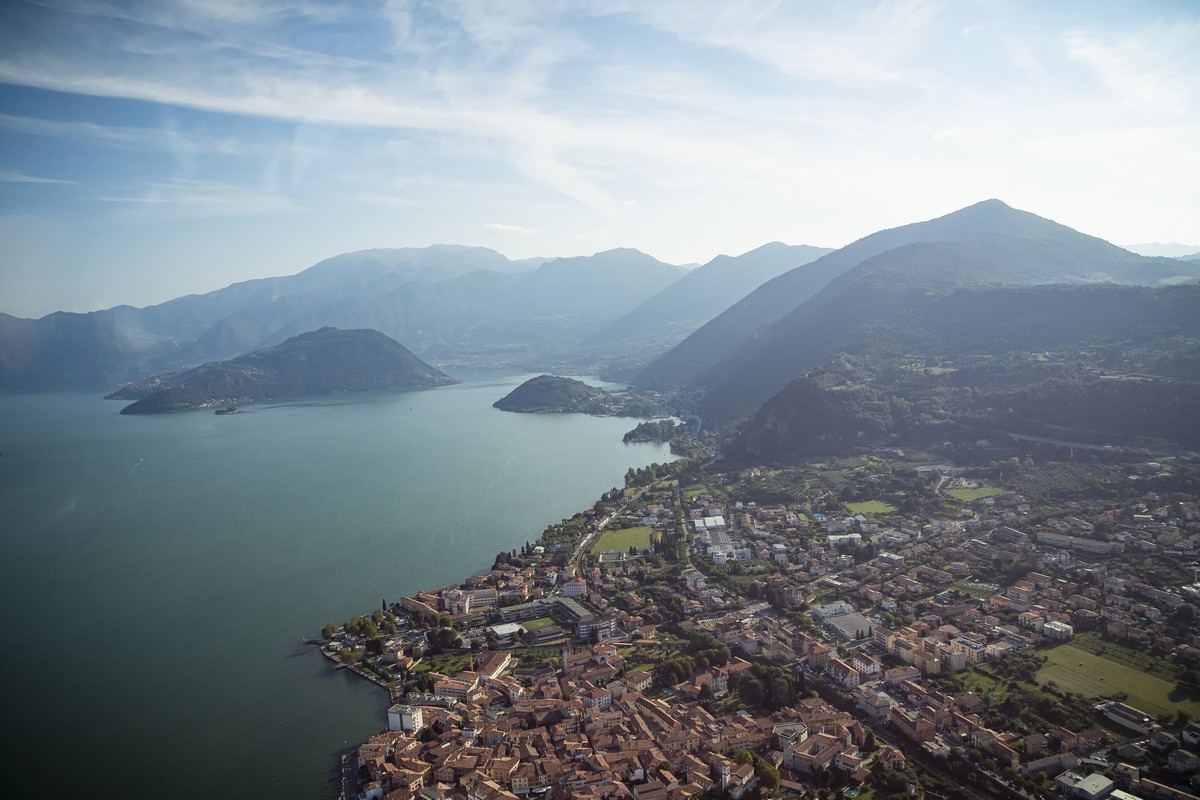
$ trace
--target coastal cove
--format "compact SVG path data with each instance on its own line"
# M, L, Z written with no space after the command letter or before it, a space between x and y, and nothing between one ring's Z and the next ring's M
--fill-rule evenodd
M7 566L3 594L6 628L16 639L2 670L10 702L5 717L16 734L17 788L60 793L85 789L102 796L251 797L325 798L332 795L337 753L385 726L386 694L356 676L333 670L315 648L302 644L329 622L340 622L407 593L452 583L490 565L494 553L535 540L546 525L581 510L622 479L627 467L672 460L667 445L621 443L634 419L505 413L490 407L530 374L456 373L465 383L418 392L350 394L283 404L253 404L228 417L202 412L122 418L121 404L92 395L0 395L0 507L4 514L0 554Z

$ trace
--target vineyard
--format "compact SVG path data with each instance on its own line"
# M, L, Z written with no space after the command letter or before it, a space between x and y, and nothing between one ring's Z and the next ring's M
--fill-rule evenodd
M1041 465L1014 467L1014 474L1004 474L1004 484L1036 504L1054 501L1099 498L1111 498L1117 495L1117 489L1128 485L1121 467L1110 464L1096 464L1065 462L1050 462Z

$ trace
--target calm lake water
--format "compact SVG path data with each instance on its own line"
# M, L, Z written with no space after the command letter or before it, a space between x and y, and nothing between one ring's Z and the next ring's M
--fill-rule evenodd
M5 760L16 773L7 783L56 797L77 791L100 797L332 797L337 751L385 727L386 693L353 676L331 670L315 648L301 645L327 622L340 622L414 590L452 583L490 565L494 553L535 539L546 525L587 507L607 488L621 484L627 467L671 460L667 446L622 444L635 420L504 413L490 406L529 375L468 374L464 385L404 394L347 395L301 403L251 406L230 417L203 413L121 418L120 403L88 395L1 396L0 414L0 563L6 652L2 660L5 730L18 741Z

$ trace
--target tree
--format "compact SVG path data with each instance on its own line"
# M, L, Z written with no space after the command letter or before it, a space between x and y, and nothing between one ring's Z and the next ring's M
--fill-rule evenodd
M780 784L780 775L778 770L775 766L759 757L755 766L755 772L761 786L768 791L772 791L778 788Z
M764 693L764 687L761 681L757 678L751 677L742 681L738 687L738 691L745 704L753 708L761 706L763 701Z

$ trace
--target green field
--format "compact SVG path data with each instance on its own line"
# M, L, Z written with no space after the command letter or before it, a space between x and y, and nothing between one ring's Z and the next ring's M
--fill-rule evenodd
M846 506L850 513L856 515L881 514L892 513L898 510L892 505L883 501L872 500L863 502L851 503L846 503Z
M1181 695L1174 684L1144 672L1091 653L1067 643L1042 652L1048 657L1047 664L1037 672L1037 680L1041 685L1053 681L1061 691L1070 691L1089 697L1108 697L1123 692L1128 696L1125 702L1156 718L1165 714L1173 715L1182 709L1194 718L1200 716L1200 694Z
M636 526L619 530L607 530L590 546L590 552L595 553L610 551L628 550L631 545L641 549L649 549L651 540L652 528L645 526Z
M554 621L548 617L544 617L526 621L521 623L521 625L528 633L554 624Z
M430 671L452 676L471 667L472 659L469 654L443 653L422 658L413 670L418 673Z
M945 494L953 498L966 502L972 502L986 497L1002 495L1004 491L1002 488L992 486L983 485L972 488L962 487L952 488L945 490Z
M1166 657L1153 655L1146 651L1121 642L1107 641L1096 631L1081 633L1071 640L1071 645L1090 653L1124 665L1172 683L1177 680L1182 669Z

